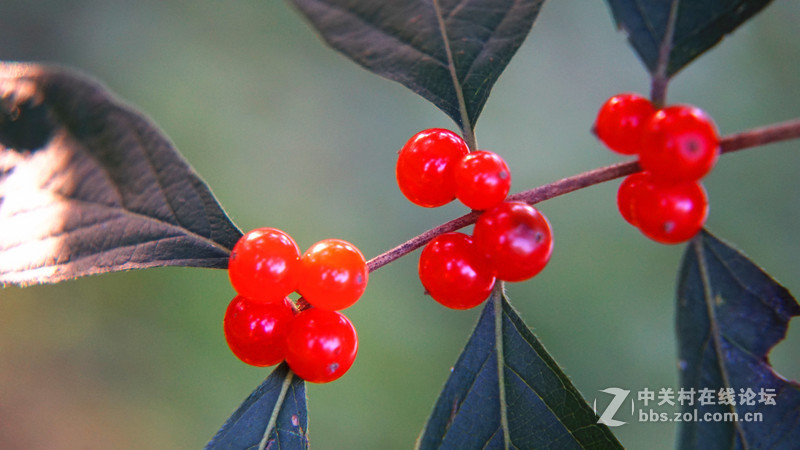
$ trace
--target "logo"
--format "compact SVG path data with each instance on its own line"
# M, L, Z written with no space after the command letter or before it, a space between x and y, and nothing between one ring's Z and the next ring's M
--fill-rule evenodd
M746 408L739 410L736 405L748 407L776 405L776 388L758 387L741 387L738 391L732 387L710 388L682 387L676 390L668 387L654 390L643 388L634 395L630 395L630 390L614 387L603 389L599 392L611 395L611 400L599 416L597 423L612 427L617 427L629 423L615 418L622 406L630 396L631 408L630 413L632 420L643 422L762 422L764 413L760 411L751 411ZM728 409L723 412L714 409L714 405L725 405ZM594 413L598 414L596 397L593 404ZM663 411L663 409L672 410L677 411Z
M599 417L598 423L613 427L620 426L625 424L628 422L617 420L613 418L629 395L630 391L623 389L614 387L610 387L599 391L601 392L613 395L614 397L606 408ZM593 406L595 414L597 414L597 399L595 399Z

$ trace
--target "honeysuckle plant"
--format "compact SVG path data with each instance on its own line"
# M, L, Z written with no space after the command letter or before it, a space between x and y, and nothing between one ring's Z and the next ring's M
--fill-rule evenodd
M82 73L45 63L0 62L0 284L28 286L132 269L172 266L227 270L233 248L243 235L206 184L154 123ZM701 229L686 240L677 278L676 318L678 375L683 394L713 391L714 402L679 402L682 415L759 414L760 421L681 421L675 445L680 448L794 448L800 440L800 385L777 374L769 363L768 352L785 337L790 319L800 314L797 300L755 262L708 229ZM375 74L394 80L426 99L452 119L468 150L478 150L477 123L496 81L527 38L545 4L544 0L388 0L289 0L296 10L330 47ZM621 448L614 432L616 403L603 410L587 401L595 395L580 392L514 308L505 292L505 282L500 279L489 289L478 320L456 362L417 439L407 445L419 448ZM670 82L736 28L755 17L770 1L606 0L614 23L623 30L652 81L647 100L657 110L668 106ZM305 380L281 362L216 432L209 430L208 448L306 448L311 444ZM579 190L644 172L635 158L509 193L505 200L533 205ZM368 272L392 270L390 265L444 235L473 226L485 212L476 209L425 231L377 255L365 255ZM715 141L717 156L800 137L800 118L720 135ZM295 298L295 309L311 309L309 303ZM552 231L558 253L558 228Z

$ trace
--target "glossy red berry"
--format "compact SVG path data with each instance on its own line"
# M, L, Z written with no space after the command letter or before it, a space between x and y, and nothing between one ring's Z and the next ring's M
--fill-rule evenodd
M508 281L521 281L532 277L541 271L549 260L552 252L553 244L551 228L545 216L528 204L520 202L505 202L481 214L474 227L473 238L477 246L484 252L497 279Z
M268 302L279 302L296 289L300 265L300 251L293 239L286 233L277 229L264 227L252 230L244 235L235 245L230 256L228 271L230 280L237 293L252 300Z
M647 184L652 183L649 174L642 172L637 172L626 177L620 185L617 194L617 203L618 209L623 218L629 223L634 226L638 226L638 222L634 216L632 204L638 190Z
M456 187L454 175L455 165L470 151L461 137L449 130L436 128L422 131L414 135L402 148L399 152L396 168L396 176L399 188L408 199L415 204L425 207L434 207L441 206L453 200L456 194Z
M489 151L476 151L470 153L462 158L457 165L455 171L456 197L465 205L474 210L484 210L492 207L504 201L510 189L511 181L510 171L505 161L498 155Z
M645 182L635 190L631 205L631 212L636 221L641 232L651 239L664 244L675 244L687 241L697 234L705 223L708 213L708 200L704 187L698 182L688 182L666 185Z
M358 300L365 290L368 280L368 270L364 256L354 245L346 241L338 239L326 239L313 245L302 255L298 291L310 304L317 308L328 310L339 310L349 307Z
M356 357L358 346L358 340L355 328L349 320L342 313L312 308L300 312L293 320L287 339L286 361L292 371L307 382L324 383L332 381L342 376L352 365Z
M294 314L290 301L286 298L281 302L265 303L253 301L241 296L236 296L230 303L226 310L223 323L225 338L231 350L239 359L248 364L256 366L268 366L276 364L284 360L286 349L286 340Z
M427 244L421 253L418 267L419 277L424 287L434 300L447 307L455 309L469 309L482 303L490 294L495 282L495 278L483 255L475 245L471 237L461 233L453 232L439 235Z
M655 113L645 126L642 137L642 146L639 157L641 167L652 174L655 179L671 182L688 181L698 181L710 171L716 162L720 153L719 138L714 123L706 113L696 107L677 105L664 108Z
M610 149L618 153L630 155L638 153L640 149L641 134L644 124L648 121L655 111L649 100L637 94L631 93L624 93L610 98L604 103L598 113L594 127L594 132L603 143Z

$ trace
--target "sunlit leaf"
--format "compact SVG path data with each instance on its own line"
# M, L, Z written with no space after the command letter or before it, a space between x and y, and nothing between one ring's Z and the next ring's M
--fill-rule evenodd
M290 450L308 448L307 428L308 424L305 387L304 381L291 373L284 362L276 368L271 374L236 410L207 445L205 449L256 449L263 440L264 448L276 448ZM264 442L265 432L270 425L269 434Z
M597 423L598 417L507 301L500 289L496 289L486 306L473 333L454 368L418 441L418 449L444 448L622 448L606 426ZM502 379L499 375L498 363L502 366Z
M775 373L768 360L768 352L784 338L791 318L800 315L800 306L790 293L745 256L709 233L703 232L688 246L679 278L677 322L679 347L681 388L696 392L694 405L684 404L682 410L691 414L696 409L701 421L680 422L678 448L795 448L800 439L800 385L786 380ZM720 389L732 389L735 395L734 404L720 404L718 397ZM700 389L713 390L713 404L702 405L698 400ZM735 413L739 420L701 420L707 413L723 418L726 414ZM771 405L766 399L773 394Z
M97 273L158 266L190 266L224 268L231 249L241 234L228 218L206 185L157 128L140 114L117 100L99 85L71 71L37 65L0 63L0 284L26 284L54 282Z
M665 75L671 76L680 70L697 57L714 46L730 33L770 3L770 0L607 0L617 24L627 35L630 42L650 72L655 73L659 64L659 55L663 44L670 36L668 24L671 10L676 7L677 13L671 41L667 43L668 49Z
M464 129L473 129L492 87L527 35L537 16L544 0L385 0L291 0L321 35L328 44L370 71L401 83L432 102L450 116Z

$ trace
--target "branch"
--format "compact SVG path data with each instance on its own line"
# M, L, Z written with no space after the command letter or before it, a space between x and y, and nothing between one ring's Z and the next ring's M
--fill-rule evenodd
M528 190L508 196L507 201L522 201L532 205L547 200L581 189L626 176L641 170L637 161L628 161L595 169ZM721 153L727 153L777 142L800 138L800 118L785 122L753 129L723 137L720 141ZM370 273L423 246L440 234L458 230L474 223L480 217L481 211L473 211L429 230L371 259L367 263Z
M785 122L753 129L742 132L729 135L723 138L720 143L722 153L726 153L783 141L800 138L800 119L794 119Z

